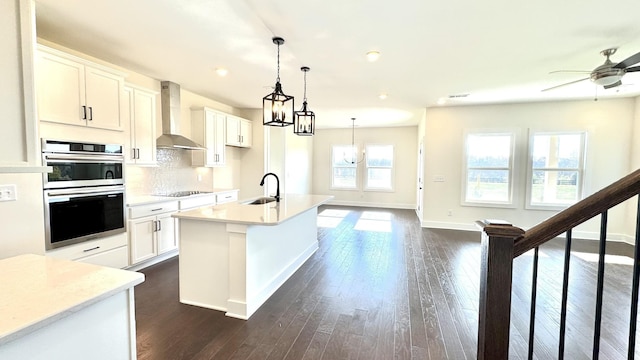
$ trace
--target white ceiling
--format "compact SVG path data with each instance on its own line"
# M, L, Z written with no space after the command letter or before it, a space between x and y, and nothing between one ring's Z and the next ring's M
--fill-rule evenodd
M36 0L37 32L40 37L154 78L177 82L185 89L239 108L261 108L261 98L270 92L276 77L276 47L270 39L275 35L287 41L281 47L281 81L284 92L296 96L296 108L301 107L303 95L303 65L312 68L307 75L307 95L309 106L316 114L318 128L351 126L350 118L355 117L357 126L395 126L416 124L426 107L438 106L438 99L447 99L445 106L470 104L595 98L596 86L588 81L546 92L541 89L586 77L582 74L548 74L555 70L591 70L605 61L599 52L605 48L619 47L612 60L618 62L640 51L640 1L556 0L519 1L507 0L460 0L444 1L420 0ZM628 73L623 79L624 86L608 90L597 88L597 98L640 95L640 73ZM371 50L381 51L380 59L372 64L366 60L365 53ZM223 66L229 70L227 77L220 77L212 70ZM470 94L465 99L448 99L449 95ZM388 99L379 100L379 93L388 93Z

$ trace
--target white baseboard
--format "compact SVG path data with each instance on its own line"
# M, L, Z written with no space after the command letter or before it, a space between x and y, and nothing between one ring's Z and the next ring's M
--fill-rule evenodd
M247 299L246 310L247 318L251 316L259 307L267 301L270 296L274 293L318 250L318 242L316 241L307 248L294 260L290 264L271 279L268 284L261 289L258 293L250 299ZM230 312L233 309L229 303L228 307ZM228 303L232 302L230 299Z
M471 231L479 232L481 230L474 224L448 222L423 221L421 223L421 227L425 228L442 229L452 230ZM635 237L629 235L618 233L607 233L607 241L616 242L621 242L634 245L635 241ZM574 239L589 240L599 240L600 236L599 232L585 231L573 231L572 234ZM561 238L565 238L565 233L558 235ZM528 229L524 228L522 229L526 230Z
M179 253L178 249L175 249L162 254L152 258L144 262L133 265L124 269L134 271L138 271L145 268L156 264L169 259L178 255Z
M415 204L391 203L374 203L370 202L348 201L335 200L331 200L326 204L333 205L347 206L362 207L387 208L402 209L415 209Z
M480 230L475 224L471 223L467 224L463 223L443 222L427 221L421 221L421 227L426 228L442 229L455 230L470 231L474 231L479 232Z

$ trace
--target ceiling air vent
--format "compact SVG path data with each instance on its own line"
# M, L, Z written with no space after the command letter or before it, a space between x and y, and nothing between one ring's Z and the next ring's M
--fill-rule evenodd
M449 95L450 100L451 99L464 98L470 95L468 94L457 94L453 95Z

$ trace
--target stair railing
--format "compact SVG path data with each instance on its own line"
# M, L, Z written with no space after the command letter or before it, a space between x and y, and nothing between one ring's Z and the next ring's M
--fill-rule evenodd
M534 259L530 317L528 358L533 359L535 323L535 312L538 254L538 247L561 234L566 233L566 238L559 335L558 359L564 359L564 344L566 321L568 280L572 234L572 229L596 216L601 215L599 250L599 258L596 291L596 302L592 359L598 360L599 350L605 263L607 224L607 213L609 209L631 198L640 194L640 169L639 169L526 231L501 221L486 220L476 222L482 229L482 258L481 262L477 358L491 360L509 359L509 339L513 259L533 249ZM635 251L630 316L628 353L629 359L633 359L635 350L635 339L638 303L638 291L640 280L640 199L638 199L638 213L636 221Z

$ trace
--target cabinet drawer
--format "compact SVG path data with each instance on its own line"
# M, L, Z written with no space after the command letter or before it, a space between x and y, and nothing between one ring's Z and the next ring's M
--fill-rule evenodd
M143 205L129 207L129 218L131 219L143 217L156 215L168 212L176 212L179 208L178 201L171 201L167 202L163 202Z
M220 193L216 194L216 203L219 204L236 201L238 200L238 192L236 191L232 191L228 192Z
M212 194L205 195L195 196L184 199L179 200L180 206L179 205L180 210L186 210L204 206L212 206L216 204L216 195Z
M106 251L88 256L77 260L79 262L91 263L92 264L116 268L124 268L129 265L128 261L129 255L127 246L123 246L117 248Z
M127 245L128 243L127 234L125 233L120 234L103 238L86 241L78 244L69 245L58 249L47 251L45 255L69 260L75 260L96 254Z

